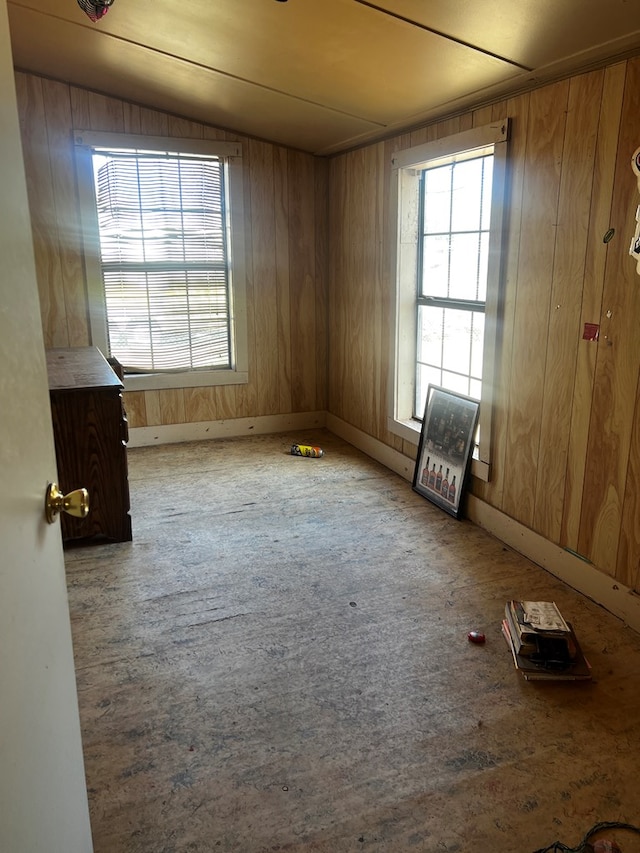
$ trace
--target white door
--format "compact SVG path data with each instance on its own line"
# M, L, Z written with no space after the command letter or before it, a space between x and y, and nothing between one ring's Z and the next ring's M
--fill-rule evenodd
M36 280L12 66L6 0L0 0L0 661L0 852L5 853L89 853L92 849L59 521L48 526L43 515L46 484L56 478L55 462Z

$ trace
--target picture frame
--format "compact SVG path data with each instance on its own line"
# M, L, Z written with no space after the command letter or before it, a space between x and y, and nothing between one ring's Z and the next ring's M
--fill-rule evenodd
M416 459L412 486L414 490L456 518L460 517L463 496L470 467L479 414L479 402L467 396L430 384L427 391L425 410Z

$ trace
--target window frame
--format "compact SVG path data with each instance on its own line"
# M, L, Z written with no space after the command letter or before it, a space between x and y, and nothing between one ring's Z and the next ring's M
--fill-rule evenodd
M417 146L393 152L391 162L391 221L393 225L391 269L395 288L393 333L392 338L389 412L387 426L390 432L417 446L420 438L421 421L413 417L417 352L417 304L418 292L417 269L420 236L418 226L420 175L426 166L434 161L468 157L470 152L492 149L494 158L485 316L484 348L480 413L480 442L477 454L472 461L472 475L486 481L490 479L491 465L492 422L495 394L498 336L502 298L503 237L505 218L505 199L509 119L505 119Z
M197 369L157 373L125 374L124 383L125 391L134 391L236 384L246 384L248 380L248 357L247 334L242 159L242 147L240 143L223 142L199 139L151 136L93 131L75 131L74 136L86 280L89 305L89 320L92 344L98 347L105 356L110 356L105 296L100 256L100 242L92 157L95 149L133 149L220 157L223 162L227 187L227 198L229 237L230 312L232 367L207 370Z

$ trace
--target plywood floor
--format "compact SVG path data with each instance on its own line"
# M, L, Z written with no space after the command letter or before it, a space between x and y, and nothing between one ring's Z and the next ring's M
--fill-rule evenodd
M278 435L131 450L129 455L134 542L73 548L66 557L87 779L96 853L185 853L189 851L323 851L437 851L529 853L559 840L574 847L593 824L606 820L640 823L637 774L640 763L640 637L610 614L466 521L456 521L411 491L410 485L326 431L302 436ZM516 672L499 629L505 602L510 598L554 599L574 626L594 670L594 683L539 685L524 682ZM327 453L322 459L295 458L286 453L295 439L320 442ZM617 834L624 853L640 850L640 836ZM484 647L467 642L470 628L486 632Z

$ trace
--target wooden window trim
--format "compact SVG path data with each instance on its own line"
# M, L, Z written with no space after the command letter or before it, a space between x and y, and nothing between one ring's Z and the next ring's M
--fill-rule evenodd
M472 474L488 482L491 472L492 423L496 388L497 355L502 298L502 249L505 214L507 147L509 135L509 120L505 118L497 122L393 153L391 165L391 220L394 229L391 242L395 290L394 321L390 359L390 395L387 425L390 432L417 446L420 435L421 423L412 417L416 358L415 307L417 296L417 222L419 175L425 164L459 155L463 159L472 151L476 154L484 148L492 148L494 156L492 202L485 324L479 455L472 463Z

